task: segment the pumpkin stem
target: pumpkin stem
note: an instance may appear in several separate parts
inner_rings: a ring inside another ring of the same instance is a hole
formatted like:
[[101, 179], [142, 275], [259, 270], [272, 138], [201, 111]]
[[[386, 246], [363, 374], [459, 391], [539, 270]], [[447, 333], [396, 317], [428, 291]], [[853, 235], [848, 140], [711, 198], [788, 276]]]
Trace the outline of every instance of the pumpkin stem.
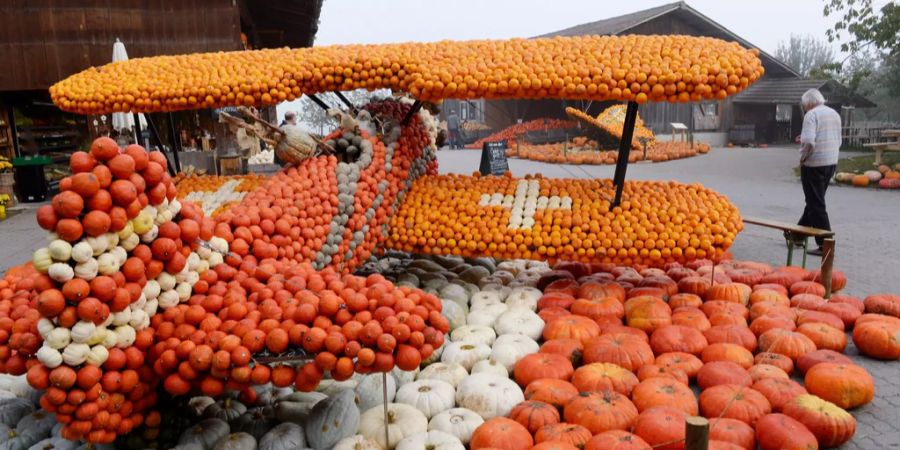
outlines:
[[418, 388], [418, 392], [429, 392], [431, 389], [431, 387], [426, 385], [425, 386], [421, 386]]
[[395, 423], [396, 418], [396, 414], [394, 410], [389, 410], [387, 414], [387, 420], [389, 424], [391, 424]]

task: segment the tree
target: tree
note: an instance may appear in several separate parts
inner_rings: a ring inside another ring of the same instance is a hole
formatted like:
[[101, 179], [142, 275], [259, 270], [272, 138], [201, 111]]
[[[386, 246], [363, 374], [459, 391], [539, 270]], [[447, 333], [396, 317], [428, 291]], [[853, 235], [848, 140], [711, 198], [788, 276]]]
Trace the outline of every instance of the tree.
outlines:
[[[338, 124], [335, 120], [327, 116], [325, 111], [308, 96], [305, 95], [297, 101], [298, 122], [310, 132], [323, 135], [335, 128]], [[356, 108], [360, 108], [375, 97], [382, 97], [390, 93], [385, 90], [371, 92], [362, 89], [342, 93]], [[343, 103], [334, 95], [330, 93], [318, 94], [317, 97], [332, 108], [347, 110], [347, 106]]]
[[775, 53], [776, 57], [799, 73], [802, 77], [813, 78], [816, 73], [828, 65], [834, 63], [834, 51], [827, 43], [810, 35], [803, 36], [792, 34], [788, 41], [783, 41], [779, 43]]
[[[826, 33], [829, 42], [842, 41], [840, 50], [851, 54], [871, 45], [880, 50], [888, 51], [892, 56], [900, 55], [900, 4], [894, 1], [889, 1], [876, 12], [875, 7], [872, 0], [825, 0], [824, 16], [838, 16], [838, 21]], [[843, 40], [845, 32], [849, 36], [849, 40]]]

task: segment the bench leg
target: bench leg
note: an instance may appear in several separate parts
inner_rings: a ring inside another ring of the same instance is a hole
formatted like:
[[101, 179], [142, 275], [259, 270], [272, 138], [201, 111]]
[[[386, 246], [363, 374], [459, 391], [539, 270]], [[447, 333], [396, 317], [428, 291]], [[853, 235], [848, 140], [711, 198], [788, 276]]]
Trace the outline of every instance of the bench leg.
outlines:
[[791, 266], [792, 264], [792, 260], [794, 244], [792, 239], [793, 238], [789, 237], [786, 239], [787, 245], [787, 257], [786, 266]]
[[825, 292], [824, 299], [829, 300], [832, 293], [832, 273], [835, 250], [835, 240], [832, 238], [825, 238], [822, 246], [823, 254], [820, 275], [822, 284], [825, 288]]
[[804, 237], [803, 241], [803, 245], [802, 266], [805, 270], [807, 259], [808, 241], [808, 237]]

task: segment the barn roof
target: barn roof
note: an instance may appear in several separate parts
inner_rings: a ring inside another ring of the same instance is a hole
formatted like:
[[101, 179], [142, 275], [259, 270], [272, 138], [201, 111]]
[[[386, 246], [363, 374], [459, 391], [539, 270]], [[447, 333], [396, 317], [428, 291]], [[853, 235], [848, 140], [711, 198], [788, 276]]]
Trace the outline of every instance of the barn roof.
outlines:
[[834, 80], [784, 79], [763, 79], [758, 81], [733, 98], [735, 103], [778, 104], [798, 104], [803, 93], [809, 89], [819, 89], [829, 104], [851, 105], [864, 108], [878, 106], [861, 95], [852, 92], [842, 84]]
[[[683, 1], [679, 1], [628, 14], [579, 25], [542, 35], [537, 37], [570, 36], [597, 34], [601, 35], [646, 34], [634, 31], [640, 26], [670, 15], [675, 18], [686, 23], [699, 32], [693, 34], [718, 38], [728, 41], [734, 41], [747, 48], [756, 48], [753, 44], [693, 8]], [[800, 78], [799, 74], [780, 60], [765, 52], [760, 50], [760, 57], [766, 69], [766, 76], [780, 78]], [[675, 31], [660, 28], [657, 34], [669, 34]], [[687, 34], [682, 30], [678, 30], [677, 34]]]

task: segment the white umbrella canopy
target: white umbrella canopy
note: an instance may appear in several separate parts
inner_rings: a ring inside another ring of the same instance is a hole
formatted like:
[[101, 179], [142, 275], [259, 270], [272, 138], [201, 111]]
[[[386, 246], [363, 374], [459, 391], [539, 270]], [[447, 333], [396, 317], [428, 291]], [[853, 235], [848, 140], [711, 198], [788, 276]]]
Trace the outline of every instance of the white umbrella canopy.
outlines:
[[[117, 130], [127, 129], [132, 130], [134, 127], [133, 115], [129, 113], [112, 113], [112, 127]], [[112, 62], [128, 61], [128, 55], [124, 43], [121, 42], [117, 37], [113, 47], [112, 58]], [[139, 115], [142, 128], [146, 127], [146, 123], [142, 115]]]

